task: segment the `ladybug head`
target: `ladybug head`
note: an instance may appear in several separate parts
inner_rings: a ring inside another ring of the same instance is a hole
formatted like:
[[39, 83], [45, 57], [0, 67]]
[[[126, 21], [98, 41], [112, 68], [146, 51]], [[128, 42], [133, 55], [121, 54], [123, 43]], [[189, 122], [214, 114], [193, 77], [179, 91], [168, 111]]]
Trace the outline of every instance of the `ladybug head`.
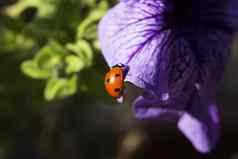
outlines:
[[122, 63], [119, 63], [111, 67], [113, 68], [118, 67], [123, 69], [123, 76], [125, 77], [127, 74], [129, 70], [129, 66]]

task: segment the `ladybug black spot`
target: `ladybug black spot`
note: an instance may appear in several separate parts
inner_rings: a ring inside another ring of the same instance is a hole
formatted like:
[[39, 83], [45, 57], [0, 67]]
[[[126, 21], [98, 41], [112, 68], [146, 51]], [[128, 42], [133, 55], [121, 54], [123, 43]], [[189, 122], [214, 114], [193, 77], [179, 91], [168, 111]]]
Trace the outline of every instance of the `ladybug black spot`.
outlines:
[[120, 77], [120, 74], [117, 74], [114, 76], [119, 77]]
[[108, 83], [110, 83], [110, 78], [109, 78], [105, 81]]
[[115, 88], [114, 91], [116, 92], [120, 92], [121, 89], [119, 88]]

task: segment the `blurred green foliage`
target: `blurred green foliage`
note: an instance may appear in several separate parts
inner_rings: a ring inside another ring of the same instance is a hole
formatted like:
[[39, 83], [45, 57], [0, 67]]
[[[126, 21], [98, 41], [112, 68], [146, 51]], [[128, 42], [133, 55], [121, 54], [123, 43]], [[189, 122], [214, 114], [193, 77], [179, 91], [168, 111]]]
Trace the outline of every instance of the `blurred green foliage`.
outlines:
[[0, 159], [14, 148], [15, 143], [32, 142], [35, 138], [40, 136], [41, 129], [38, 123], [44, 106], [48, 106], [58, 100], [77, 93], [79, 100], [83, 103], [84, 96], [91, 98], [93, 95], [94, 99], [105, 99], [105, 93], [103, 87], [103, 77], [106, 65], [100, 53], [97, 37], [97, 25], [99, 20], [112, 5], [115, 2], [108, 0], [1, 0], [0, 3], [0, 99]]
[[[22, 57], [21, 71], [27, 76], [36, 79], [45, 81], [44, 96], [46, 100], [53, 100], [75, 94], [78, 91], [84, 91], [88, 89], [91, 83], [87, 80], [85, 80], [81, 73], [82, 72], [93, 67], [93, 62], [99, 51], [97, 36], [97, 24], [101, 18], [112, 4], [113, 3], [106, 0], [32, 0], [20, 0], [4, 10], [5, 17], [1, 17], [0, 35], [0, 52], [9, 53], [19, 53]], [[97, 77], [97, 74], [92, 75]], [[91, 91], [98, 91], [96, 89]]]

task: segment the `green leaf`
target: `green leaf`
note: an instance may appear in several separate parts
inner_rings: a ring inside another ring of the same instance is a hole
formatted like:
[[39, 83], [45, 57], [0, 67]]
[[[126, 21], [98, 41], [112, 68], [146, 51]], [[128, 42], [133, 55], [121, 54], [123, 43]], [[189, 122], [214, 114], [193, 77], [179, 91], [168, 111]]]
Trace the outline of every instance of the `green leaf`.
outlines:
[[94, 6], [96, 4], [96, 0], [80, 0], [83, 5]]
[[93, 45], [94, 48], [98, 50], [100, 50], [100, 45], [98, 40], [94, 40], [92, 45]]
[[30, 60], [28, 61], [26, 61], [21, 64], [21, 71], [28, 76], [32, 78], [39, 79], [48, 79], [46, 78], [50, 77], [51, 72], [47, 72], [49, 71], [39, 69], [37, 65], [34, 61]]
[[59, 43], [55, 42], [51, 42], [51, 43], [42, 48], [37, 54], [35, 58], [34, 59], [37, 63], [39, 67], [40, 68], [46, 70], [51, 70], [60, 65], [63, 59], [66, 52], [64, 48]]
[[20, 1], [7, 10], [7, 13], [12, 16], [18, 16], [25, 8], [30, 7], [34, 7], [38, 8], [38, 16], [41, 17], [47, 17], [53, 13], [55, 12], [56, 8], [56, 3], [51, 3], [54, 1], [44, 0], [20, 0]]
[[65, 49], [59, 44], [55, 42], [51, 42], [51, 43], [44, 47], [38, 51], [36, 56], [31, 60], [26, 61], [22, 63], [21, 68], [22, 72], [23, 72], [30, 77], [38, 79], [46, 79], [50, 77], [58, 74], [58, 72], [63, 65], [63, 59], [65, 55]]
[[75, 75], [69, 78], [70, 79], [64, 78], [53, 78], [48, 80], [47, 83], [44, 93], [45, 98], [49, 101], [51, 100], [60, 98], [65, 97], [71, 95], [73, 95], [77, 90], [77, 83], [78, 77]]
[[80, 71], [84, 68], [85, 64], [80, 57], [74, 55], [71, 55], [67, 56], [65, 60], [67, 65], [66, 69], [66, 73], [71, 74], [71, 73], [75, 73]]
[[77, 40], [77, 45], [80, 49], [82, 54], [87, 61], [90, 62], [92, 61], [93, 57], [93, 52], [90, 45], [87, 41], [83, 40], [79, 40], [78, 42]]
[[77, 88], [78, 76], [76, 75], [74, 75], [68, 79], [67, 80], [66, 84], [64, 86], [59, 95], [61, 97], [69, 96], [75, 94], [77, 90]]
[[95, 24], [90, 25], [87, 29], [86, 29], [84, 33], [86, 35], [84, 37], [87, 39], [91, 40], [92, 38], [92, 40], [97, 39], [97, 25]]
[[66, 81], [65, 79], [51, 78], [53, 79], [49, 79], [47, 82], [46, 89], [45, 87], [44, 95], [47, 101], [48, 99], [49, 101], [55, 99], [60, 93], [60, 92], [65, 85], [66, 85]]
[[104, 16], [106, 11], [108, 8], [108, 3], [105, 1], [101, 1], [97, 6], [97, 7], [93, 9], [90, 13], [87, 18], [86, 17], [78, 27], [77, 32], [77, 39], [82, 39], [82, 37], [87, 37], [87, 34], [85, 33], [88, 33], [87, 30], [88, 29], [93, 25], [97, 25], [94, 23], [97, 22]]
[[77, 43], [74, 44], [70, 44], [66, 45], [66, 48], [71, 51], [78, 55], [78, 56], [82, 58], [86, 65], [86, 66], [90, 66], [92, 62], [93, 58], [93, 53], [92, 49], [90, 45], [87, 41], [83, 40], [78, 40]]

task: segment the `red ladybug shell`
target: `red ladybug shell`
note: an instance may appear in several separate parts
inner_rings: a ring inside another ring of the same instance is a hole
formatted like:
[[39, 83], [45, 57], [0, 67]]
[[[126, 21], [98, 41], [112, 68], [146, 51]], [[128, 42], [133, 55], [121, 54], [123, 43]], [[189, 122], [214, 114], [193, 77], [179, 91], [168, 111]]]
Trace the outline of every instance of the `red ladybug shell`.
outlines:
[[124, 76], [123, 78], [124, 69], [123, 67], [115, 66], [114, 68], [113, 66], [105, 76], [105, 80], [104, 82], [105, 88], [109, 94], [111, 96], [117, 98], [122, 96], [124, 87]]

